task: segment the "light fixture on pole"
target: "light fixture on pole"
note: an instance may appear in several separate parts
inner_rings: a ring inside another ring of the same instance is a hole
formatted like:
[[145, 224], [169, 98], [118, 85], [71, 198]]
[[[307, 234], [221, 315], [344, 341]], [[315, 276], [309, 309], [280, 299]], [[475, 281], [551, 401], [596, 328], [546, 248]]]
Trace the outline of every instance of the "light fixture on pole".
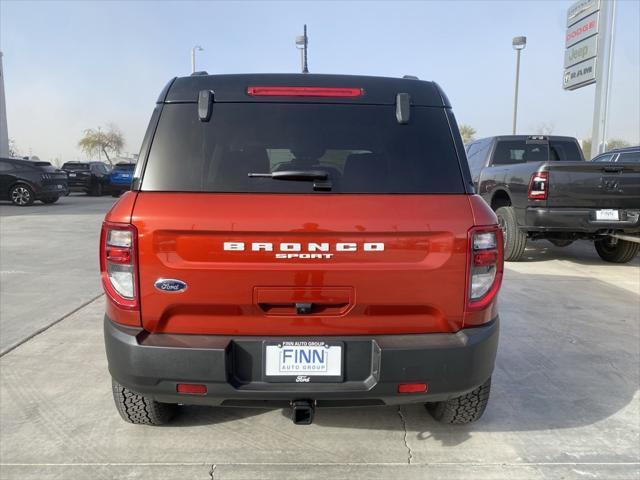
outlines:
[[307, 58], [308, 37], [307, 34], [307, 26], [305, 23], [304, 28], [304, 35], [296, 37], [296, 49], [300, 50], [301, 60], [301, 73], [308, 73]]
[[196, 51], [202, 51], [204, 50], [201, 46], [197, 45], [192, 48], [191, 53], [191, 55], [192, 73], [196, 73]]
[[515, 92], [514, 102], [513, 123], [512, 134], [515, 135], [516, 133], [517, 113], [518, 97], [519, 85], [520, 63], [520, 58], [521, 52], [526, 46], [526, 36], [518, 36], [513, 38], [512, 43], [513, 48], [516, 50], [517, 56], [516, 69]]

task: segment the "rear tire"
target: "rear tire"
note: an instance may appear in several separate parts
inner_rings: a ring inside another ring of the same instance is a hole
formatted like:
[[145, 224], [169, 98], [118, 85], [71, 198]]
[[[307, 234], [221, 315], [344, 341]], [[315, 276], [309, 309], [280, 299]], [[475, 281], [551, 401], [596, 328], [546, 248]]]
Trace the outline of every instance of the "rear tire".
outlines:
[[633, 259], [640, 249], [640, 244], [620, 239], [619, 238], [614, 245], [608, 237], [603, 239], [595, 240], [594, 243], [595, 248], [598, 254], [603, 260], [613, 263], [627, 263]]
[[13, 204], [20, 207], [29, 206], [33, 204], [35, 200], [35, 196], [34, 192], [28, 185], [24, 184], [17, 184], [12, 187], [10, 191], [9, 196]]
[[140, 394], [133, 392], [112, 379], [112, 387], [113, 395], [117, 410], [122, 418], [128, 423], [144, 425], [161, 425], [167, 423], [175, 414], [177, 410], [177, 405], [161, 403]]
[[524, 253], [526, 246], [527, 238], [526, 234], [518, 228], [515, 211], [511, 206], [497, 208], [496, 212], [501, 230], [502, 228], [504, 239], [504, 257], [505, 261], [518, 261]]
[[445, 401], [426, 404], [426, 407], [434, 419], [442, 423], [453, 424], [466, 424], [477, 421], [483, 414], [487, 406], [490, 394], [491, 377], [485, 383], [467, 394]]
[[49, 197], [44, 197], [40, 199], [43, 203], [48, 204], [52, 204], [58, 201], [59, 200], [59, 196], [51, 196]]

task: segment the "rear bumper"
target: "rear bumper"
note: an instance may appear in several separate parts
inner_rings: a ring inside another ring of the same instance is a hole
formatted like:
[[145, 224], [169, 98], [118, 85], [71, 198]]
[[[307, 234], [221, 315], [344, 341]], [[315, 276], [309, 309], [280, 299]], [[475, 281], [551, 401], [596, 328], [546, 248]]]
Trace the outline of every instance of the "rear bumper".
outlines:
[[[321, 339], [344, 341], [344, 381], [332, 383], [270, 383], [263, 380], [263, 341], [279, 339], [275, 337], [240, 337], [197, 335], [151, 334], [141, 329], [117, 325], [105, 316], [104, 329], [107, 358], [112, 377], [127, 388], [167, 403], [243, 406], [287, 406], [291, 400], [304, 399], [315, 401], [318, 406], [386, 405], [438, 401], [461, 395], [483, 384], [492, 374], [498, 344], [499, 318], [484, 326], [460, 330], [454, 334], [423, 334], [335, 337]], [[198, 383], [207, 385], [208, 394], [203, 395], [185, 395], [176, 393], [176, 383]], [[398, 383], [428, 383], [428, 392], [416, 394], [398, 394]]]
[[67, 190], [67, 185], [66, 181], [62, 181], [56, 184], [52, 184], [42, 185], [36, 192], [36, 197], [39, 198], [53, 196], [59, 196], [64, 194]]
[[611, 230], [622, 231], [629, 233], [640, 232], [640, 209], [620, 209], [620, 221], [596, 221], [596, 209], [590, 208], [546, 208], [528, 207], [525, 214], [525, 230], [533, 232], [583, 233], [594, 233]]

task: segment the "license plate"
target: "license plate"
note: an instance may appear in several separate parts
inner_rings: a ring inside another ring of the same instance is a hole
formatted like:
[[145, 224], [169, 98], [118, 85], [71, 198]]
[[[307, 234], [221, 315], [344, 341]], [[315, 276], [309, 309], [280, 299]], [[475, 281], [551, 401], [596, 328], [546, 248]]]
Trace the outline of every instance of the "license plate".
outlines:
[[264, 345], [265, 373], [266, 379], [270, 381], [297, 382], [324, 381], [334, 381], [342, 379], [343, 344], [336, 342], [310, 341], [299, 340], [301, 341], [284, 341], [276, 343], [268, 343]]
[[610, 209], [606, 209], [602, 210], [597, 210], [596, 213], [596, 220], [607, 220], [618, 221], [619, 219], [619, 212], [618, 210]]
[[69, 173], [69, 177], [76, 177], [76, 174], [74, 173]]

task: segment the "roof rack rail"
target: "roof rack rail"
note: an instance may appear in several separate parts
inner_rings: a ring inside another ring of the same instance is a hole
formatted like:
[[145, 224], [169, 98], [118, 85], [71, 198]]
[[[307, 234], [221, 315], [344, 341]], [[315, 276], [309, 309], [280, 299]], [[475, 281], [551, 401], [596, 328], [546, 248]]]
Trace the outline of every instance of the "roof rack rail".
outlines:
[[416, 76], [412, 75], [405, 75], [401, 78], [405, 79], [418, 80], [420, 79]]
[[204, 76], [209, 75], [207, 71], [196, 71], [198, 72], [194, 72], [189, 76]]

